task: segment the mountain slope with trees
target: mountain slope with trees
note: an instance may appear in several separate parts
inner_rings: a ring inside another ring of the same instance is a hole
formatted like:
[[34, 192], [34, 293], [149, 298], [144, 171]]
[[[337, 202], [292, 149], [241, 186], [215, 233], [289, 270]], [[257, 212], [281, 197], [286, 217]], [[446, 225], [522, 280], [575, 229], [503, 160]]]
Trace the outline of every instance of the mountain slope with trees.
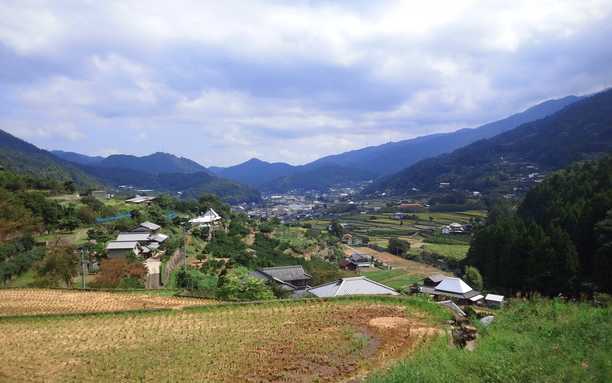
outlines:
[[[119, 167], [105, 167], [80, 164], [67, 161], [5, 132], [0, 129], [0, 165], [8, 171], [40, 178], [57, 179], [67, 182], [73, 181], [77, 186], [84, 190], [88, 187], [103, 188], [115, 188], [121, 185], [129, 185], [141, 189], [153, 189], [158, 192], [184, 192], [184, 198], [196, 199], [203, 192], [216, 194], [226, 203], [257, 202], [261, 200], [259, 191], [233, 180], [221, 178], [210, 174], [206, 169], [193, 173], [180, 172], [170, 173], [159, 172], [156, 174], [129, 168]], [[164, 161], [172, 158], [179, 159], [169, 154], [158, 153], [152, 157]], [[56, 188], [53, 182], [48, 182], [52, 190]]]
[[590, 161], [572, 165], [547, 177], [543, 183], [529, 191], [515, 212], [506, 200], [500, 200], [491, 207], [486, 225], [476, 230], [473, 242], [467, 254], [466, 263], [479, 269], [486, 284], [507, 293], [520, 291], [525, 292], [537, 291], [548, 296], [573, 295], [585, 289], [581, 282], [594, 282], [599, 292], [612, 293], [612, 156], [605, 156], [597, 162]]
[[63, 181], [72, 180], [78, 185], [87, 186], [98, 185], [101, 183], [91, 176], [86, 174], [71, 163], [56, 156], [47, 151], [41, 149], [0, 129], [0, 164], [6, 170], [13, 171], [21, 174], [25, 174], [42, 178], [47, 177], [58, 179]]
[[367, 193], [394, 187], [400, 192], [409, 190], [414, 187], [427, 191], [433, 190], [442, 182], [450, 183], [451, 188], [457, 189], [486, 191], [501, 184], [508, 177], [504, 167], [529, 163], [549, 171], [558, 170], [576, 161], [597, 158], [612, 151], [612, 91], [609, 90], [576, 102], [567, 106], [553, 115], [540, 120], [524, 124], [514, 129], [489, 139], [476, 142], [447, 154], [421, 161], [395, 174], [385, 177], [374, 183], [363, 192]]
[[138, 157], [131, 155], [111, 155], [95, 164], [97, 166], [110, 168], [119, 167], [133, 169], [153, 174], [166, 173], [185, 173], [208, 172], [206, 168], [189, 159], [181, 157], [180, 158], [168, 153], [157, 152], [147, 156]]

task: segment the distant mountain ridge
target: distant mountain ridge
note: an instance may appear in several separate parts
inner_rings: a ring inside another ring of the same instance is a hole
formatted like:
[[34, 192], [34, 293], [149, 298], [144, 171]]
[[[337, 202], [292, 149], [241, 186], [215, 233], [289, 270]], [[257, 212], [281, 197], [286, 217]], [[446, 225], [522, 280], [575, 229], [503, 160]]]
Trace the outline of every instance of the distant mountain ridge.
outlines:
[[425, 191], [436, 189], [440, 182], [447, 182], [455, 189], [484, 191], [502, 183], [504, 179], [500, 172], [501, 158], [509, 158], [514, 161], [529, 162], [540, 168], [550, 171], [561, 169], [574, 162], [594, 158], [612, 152], [612, 89], [583, 99], [569, 105], [552, 115], [538, 120], [526, 123], [489, 139], [484, 139], [437, 157], [425, 159], [404, 169], [397, 173], [380, 178], [362, 192], [367, 193], [393, 188], [401, 193], [415, 187]]
[[67, 152], [60, 150], [53, 150], [49, 152], [67, 161], [82, 164], [87, 164], [94, 165], [98, 163], [104, 159], [104, 157], [100, 156], [93, 157], [73, 152]]
[[38, 177], [50, 177], [62, 180], [72, 179], [77, 185], [86, 186], [101, 185], [100, 181], [78, 169], [75, 165], [56, 156], [2, 130], [0, 130], [0, 164], [6, 170]]
[[168, 153], [157, 152], [150, 155], [139, 157], [131, 155], [125, 155], [121, 154], [115, 155], [111, 155], [95, 164], [97, 166], [110, 168], [115, 167], [120, 167], [138, 170], [153, 174], [166, 173], [184, 173], [209, 172], [206, 168], [189, 159], [173, 155]]
[[524, 123], [537, 120], [552, 114], [566, 106], [585, 97], [568, 96], [561, 99], [545, 101], [528, 109], [523, 112], [512, 115], [507, 118], [480, 126], [474, 129], [465, 128], [454, 132], [429, 135], [393, 143], [389, 143], [374, 147], [370, 147], [336, 155], [325, 157], [303, 166], [309, 168], [323, 164], [334, 164], [367, 170], [383, 175], [394, 173], [425, 158], [432, 157], [449, 152], [479, 140], [493, 137], [501, 133], [512, 129]]
[[[241, 164], [226, 168], [210, 167], [209, 169], [220, 176], [230, 178], [251, 186], [265, 189], [272, 188], [278, 191], [277, 186], [272, 187], [272, 182], [276, 185], [285, 184], [288, 190], [296, 188], [301, 183], [299, 176], [286, 178], [291, 175], [312, 170], [325, 165], [339, 165], [347, 168], [364, 170], [374, 177], [392, 174], [425, 158], [434, 157], [440, 154], [449, 152], [479, 140], [492, 137], [498, 134], [512, 129], [526, 122], [534, 121], [547, 116], [585, 97], [568, 96], [557, 100], [548, 100], [502, 120], [486, 124], [474, 129], [462, 129], [456, 132], [435, 134], [397, 142], [392, 142], [376, 146], [368, 147], [339, 154], [327, 156], [307, 164], [299, 166], [294, 166], [284, 163], [270, 163], [254, 158]], [[285, 177], [285, 182], [278, 182], [279, 177]], [[325, 176], [325, 172], [321, 172], [321, 176]], [[287, 182], [290, 178], [294, 183]], [[323, 178], [322, 183], [328, 183]]]
[[[104, 167], [71, 162], [65, 160], [45, 150], [41, 149], [0, 129], [0, 164], [8, 171], [12, 171], [37, 177], [50, 177], [62, 180], [73, 179], [77, 185], [83, 187], [92, 186], [104, 188], [115, 187], [122, 185], [130, 185], [136, 188], [150, 188], [160, 191], [182, 192], [185, 198], [196, 198], [202, 193], [214, 193], [223, 201], [229, 203], [258, 202], [262, 199], [259, 191], [236, 181], [210, 174], [207, 170], [190, 173], [181, 172], [165, 173], [151, 173], [140, 170], [118, 166], [112, 167]], [[157, 153], [149, 157], [164, 160], [177, 157], [161, 153]], [[193, 161], [187, 160], [182, 162], [188, 163]]]

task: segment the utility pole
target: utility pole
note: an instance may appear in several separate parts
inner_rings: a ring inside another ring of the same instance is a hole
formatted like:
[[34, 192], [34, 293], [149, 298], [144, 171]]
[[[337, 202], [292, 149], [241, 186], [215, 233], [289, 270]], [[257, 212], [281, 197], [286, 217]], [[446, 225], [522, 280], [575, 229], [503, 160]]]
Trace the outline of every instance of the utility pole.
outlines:
[[184, 226], [183, 230], [184, 228], [184, 269], [186, 272], [186, 229]]
[[[84, 270], [84, 266], [86, 261], [84, 259], [84, 251], [82, 250], [78, 251], [73, 252], [76, 253], [74, 254], [80, 253], [81, 257], [81, 261], [75, 261], [75, 263], [81, 263], [82, 271], [82, 288], [85, 289], [85, 283]], [[87, 254], [89, 254], [89, 251], [86, 251]]]

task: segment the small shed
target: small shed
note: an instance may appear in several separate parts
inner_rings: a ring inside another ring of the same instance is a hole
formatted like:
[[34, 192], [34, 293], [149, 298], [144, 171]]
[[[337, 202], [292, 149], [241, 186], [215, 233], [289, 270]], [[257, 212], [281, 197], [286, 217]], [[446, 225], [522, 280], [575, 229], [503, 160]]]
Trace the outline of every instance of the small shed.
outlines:
[[501, 295], [489, 294], [485, 297], [486, 304], [490, 307], [493, 305], [498, 305], [496, 306], [502, 307], [504, 303], [505, 299], [505, 297]]

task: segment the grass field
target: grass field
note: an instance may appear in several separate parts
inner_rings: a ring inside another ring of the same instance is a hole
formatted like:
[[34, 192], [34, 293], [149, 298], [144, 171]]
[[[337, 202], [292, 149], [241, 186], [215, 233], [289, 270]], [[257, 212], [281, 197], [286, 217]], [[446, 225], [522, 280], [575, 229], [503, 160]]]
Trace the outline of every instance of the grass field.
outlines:
[[24, 273], [18, 277], [3, 286], [5, 287], [9, 287], [13, 288], [20, 287], [26, 287], [30, 285], [34, 282], [35, 271], [31, 270], [29, 271]]
[[391, 367], [389, 371], [380, 371], [371, 375], [367, 382], [378, 383], [430, 382], [435, 383], [457, 382], [461, 383], [482, 382], [612, 382], [612, 309], [596, 309], [585, 303], [566, 303], [560, 299], [548, 300], [535, 298], [527, 301], [511, 300], [506, 307], [498, 312], [491, 325], [485, 328], [481, 326], [480, 336], [476, 349], [472, 352], [449, 346], [445, 339], [437, 339], [427, 348]]
[[70, 314], [92, 312], [103, 312], [129, 310], [164, 308], [180, 308], [188, 306], [213, 304], [219, 302], [199, 299], [165, 296], [161, 291], [157, 294], [145, 294], [141, 292], [126, 294], [111, 292], [99, 292], [72, 290], [46, 289], [0, 289], [0, 317], [49, 314]]
[[395, 269], [393, 270], [387, 270], [365, 271], [362, 272], [362, 275], [366, 276], [367, 278], [393, 288], [397, 289], [409, 286], [424, 279], [422, 275], [409, 274], [408, 270], [400, 269]]
[[4, 382], [40, 381], [48, 382], [117, 381], [192, 382], [196, 381], [225, 382], [279, 382], [340, 381], [382, 366], [406, 356], [434, 334], [446, 334], [440, 322], [449, 315], [437, 305], [419, 299], [401, 300], [386, 298], [364, 298], [360, 299], [323, 301], [319, 300], [239, 306], [208, 306], [203, 308], [158, 312], [60, 317], [12, 318], [0, 319], [0, 336], [3, 346], [0, 350], [0, 380]]
[[466, 254], [470, 247], [469, 245], [445, 245], [441, 244], [419, 243], [411, 244], [411, 249], [415, 249], [419, 248], [423, 246], [428, 250], [433, 252], [438, 253], [448, 258], [452, 258], [454, 259], [461, 260], [465, 258]]

